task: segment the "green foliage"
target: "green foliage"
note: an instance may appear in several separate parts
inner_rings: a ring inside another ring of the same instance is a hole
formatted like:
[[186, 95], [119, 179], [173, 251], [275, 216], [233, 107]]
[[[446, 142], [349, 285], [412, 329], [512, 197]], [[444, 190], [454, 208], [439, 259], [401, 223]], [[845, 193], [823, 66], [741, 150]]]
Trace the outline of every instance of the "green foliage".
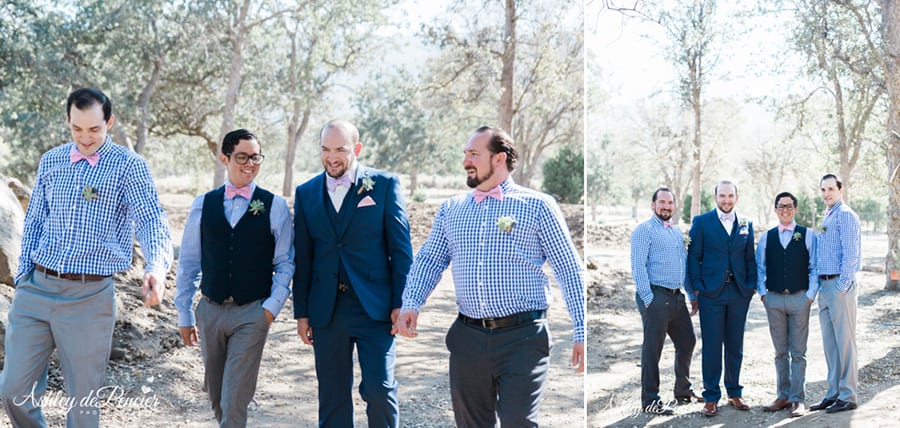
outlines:
[[873, 231], [879, 230], [882, 223], [885, 219], [886, 215], [880, 203], [875, 200], [867, 198], [857, 202], [854, 202], [855, 207], [854, 207], [859, 216], [861, 221], [870, 223]]
[[[700, 212], [703, 213], [713, 209], [715, 206], [713, 195], [705, 190], [702, 190], [701, 195], [701, 207]], [[690, 213], [692, 201], [692, 194], [687, 194], [684, 199], [684, 203], [682, 207], [682, 221], [689, 224], [692, 218]]]
[[575, 150], [565, 145], [559, 151], [556, 156], [546, 161], [543, 166], [543, 191], [555, 197], [558, 202], [574, 204], [581, 202], [584, 195], [584, 157], [581, 150]]
[[421, 191], [418, 191], [413, 194], [412, 199], [413, 202], [422, 203], [420, 202], [425, 202], [427, 198], [425, 193]]
[[612, 185], [612, 180], [614, 175], [615, 167], [610, 157], [608, 152], [611, 141], [606, 135], [596, 145], [599, 147], [587, 147], [585, 153], [586, 161], [585, 165], [586, 183], [586, 201], [590, 202], [607, 201], [614, 199], [609, 195]]
[[798, 206], [795, 215], [795, 221], [796, 223], [804, 226], [813, 228], [817, 227], [818, 222], [825, 209], [825, 205], [822, 199], [816, 195], [808, 194], [801, 194], [797, 196], [798, 200]]

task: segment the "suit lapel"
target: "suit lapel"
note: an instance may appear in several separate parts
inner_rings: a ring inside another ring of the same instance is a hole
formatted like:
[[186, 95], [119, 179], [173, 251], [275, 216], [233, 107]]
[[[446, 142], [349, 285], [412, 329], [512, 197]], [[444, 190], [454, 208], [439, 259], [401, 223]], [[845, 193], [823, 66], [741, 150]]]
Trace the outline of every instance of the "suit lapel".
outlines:
[[336, 233], [339, 238], [342, 238], [348, 227], [356, 210], [358, 204], [362, 197], [359, 191], [361, 187], [362, 180], [369, 175], [369, 169], [359, 163], [355, 181], [349, 190], [343, 201], [340, 212], [337, 217], [338, 220], [336, 229]]
[[335, 239], [337, 238], [336, 231], [337, 216], [334, 212], [334, 208], [328, 195], [325, 183], [325, 171], [315, 178], [316, 182], [312, 183], [313, 193], [310, 199], [312, 205], [307, 212], [315, 216], [313, 220], [308, 222], [310, 224], [321, 224], [327, 222], [331, 227], [329, 229]]

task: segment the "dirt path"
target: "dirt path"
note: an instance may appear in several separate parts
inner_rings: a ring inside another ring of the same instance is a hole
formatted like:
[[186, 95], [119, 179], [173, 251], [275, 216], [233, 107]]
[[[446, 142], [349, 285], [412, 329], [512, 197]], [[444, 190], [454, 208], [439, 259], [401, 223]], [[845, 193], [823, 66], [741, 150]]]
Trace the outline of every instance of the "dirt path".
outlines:
[[[900, 390], [900, 294], [883, 291], [883, 273], [860, 272], [858, 279], [861, 284], [858, 311], [857, 339], [859, 350], [860, 407], [854, 411], [830, 415], [823, 412], [812, 413], [800, 418], [790, 419], [787, 412], [767, 413], [760, 408], [775, 399], [774, 352], [769, 334], [765, 311], [758, 297], [754, 296], [748, 317], [741, 377], [745, 397], [752, 406], [750, 411], [742, 412], [720, 404], [720, 416], [707, 418], [699, 414], [702, 404], [696, 403], [676, 407], [676, 415], [670, 417], [652, 416], [640, 412], [640, 372], [641, 322], [634, 301], [634, 286], [631, 279], [628, 246], [608, 244], [612, 242], [629, 242], [618, 239], [592, 241], [589, 237], [588, 259], [594, 261], [603, 279], [595, 287], [604, 291], [589, 290], [588, 307], [588, 375], [586, 379], [588, 426], [676, 426], [683, 427], [728, 426], [825, 426], [896, 427], [900, 418], [900, 410], [896, 398]], [[818, 305], [814, 302], [811, 313], [807, 360], [807, 404], [813, 404], [822, 399], [827, 388], [825, 363], [818, 318]], [[863, 246], [864, 265], [868, 270], [883, 264], [883, 257], [876, 256], [886, 254], [886, 240], [880, 236], [865, 236]], [[661, 361], [661, 394], [663, 399], [672, 400], [674, 350], [668, 338]], [[691, 380], [696, 393], [702, 392], [699, 318], [693, 317], [698, 342], [694, 354]]]
[[[179, 343], [172, 297], [174, 293], [174, 276], [170, 274], [167, 283], [167, 299], [159, 310], [140, 307], [136, 287], [126, 287], [117, 294], [120, 317], [114, 342], [123, 347], [130, 357], [111, 362], [106, 381], [108, 392], [123, 398], [103, 408], [101, 423], [104, 427], [211, 427], [216, 425], [203, 389], [203, 369], [199, 347], [187, 348]], [[413, 339], [400, 338], [397, 343], [396, 376], [400, 385], [401, 427], [454, 427], [449, 390], [448, 368], [449, 354], [444, 344], [444, 337], [457, 312], [451, 277], [448, 272], [428, 301], [419, 319], [419, 338]], [[255, 399], [249, 410], [249, 427], [313, 427], [317, 425], [317, 385], [312, 348], [302, 344], [297, 336], [292, 306], [289, 301], [271, 327], [263, 357]], [[583, 375], [576, 375], [570, 366], [572, 326], [558, 288], [553, 284], [554, 302], [549, 311], [553, 344], [550, 369], [541, 410], [540, 425], [551, 427], [581, 427], [585, 425]], [[175, 243], [179, 244], [184, 222], [193, 197], [180, 195], [163, 195]], [[411, 227], [414, 249], [418, 248], [428, 235], [437, 205], [410, 206]], [[48, 426], [64, 426], [64, 407], [57, 404], [44, 405]], [[355, 426], [367, 426], [364, 404], [354, 386]], [[59, 369], [51, 365], [51, 392], [58, 397], [61, 380]], [[567, 215], [578, 221], [569, 227], [580, 236], [582, 212], [567, 208]], [[12, 288], [1, 287], [8, 301], [12, 296]], [[4, 415], [0, 420], [0, 426], [10, 426]], [[358, 366], [355, 375], [355, 386], [360, 382]], [[142, 353], [156, 356], [141, 358]]]

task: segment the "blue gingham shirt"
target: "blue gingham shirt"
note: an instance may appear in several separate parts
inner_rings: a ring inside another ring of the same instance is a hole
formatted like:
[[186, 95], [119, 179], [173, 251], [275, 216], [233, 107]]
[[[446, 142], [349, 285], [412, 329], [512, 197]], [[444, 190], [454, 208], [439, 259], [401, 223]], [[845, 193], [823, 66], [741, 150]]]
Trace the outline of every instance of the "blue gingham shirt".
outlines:
[[[185, 226], [176, 277], [176, 291], [174, 302], [179, 314], [179, 327], [194, 326], [196, 321], [193, 300], [202, 279], [201, 262], [201, 225], [203, 204], [206, 194], [197, 197], [192, 204]], [[280, 196], [274, 195], [270, 212], [270, 231], [275, 239], [274, 255], [272, 260], [274, 273], [269, 297], [263, 301], [262, 306], [276, 318], [291, 293], [290, 284], [294, 271], [293, 226], [287, 202]], [[239, 195], [232, 199], [224, 199], [223, 205], [224, 215], [233, 229], [248, 210], [250, 201]], [[251, 196], [257, 184], [251, 183]]]
[[844, 292], [848, 291], [855, 279], [855, 273], [860, 271], [861, 257], [861, 246], [860, 223], [857, 214], [848, 206], [841, 201], [835, 204], [831, 209], [828, 215], [822, 221], [825, 231], [819, 230], [817, 238], [818, 242], [817, 260], [818, 274], [824, 275], [840, 274], [835, 288]]
[[[818, 279], [816, 247], [816, 234], [813, 229], [807, 228], [804, 243], [809, 254], [808, 267], [808, 274], [809, 280], [806, 294], [809, 299], [815, 299], [819, 286]], [[757, 272], [757, 290], [760, 296], [764, 296], [767, 294], [766, 281], [766, 252], [768, 236], [768, 230], [761, 235], [756, 250]], [[781, 248], [787, 248], [796, 230], [796, 223], [792, 222], [790, 230], [783, 230], [778, 233]]]
[[[34, 187], [26, 215], [16, 282], [33, 271], [36, 263], [61, 273], [87, 274], [108, 276], [131, 267], [134, 236], [138, 239], [146, 260], [145, 272], [154, 272], [164, 276], [169, 269], [173, 255], [168, 223], [147, 164], [140, 156], [124, 147], [116, 144], [108, 137], [97, 151], [100, 159], [94, 168], [84, 159], [72, 164], [69, 157], [75, 143], [68, 143], [47, 151], [40, 159]], [[89, 200], [82, 196], [85, 185], [96, 189], [97, 198]]]
[[655, 216], [636, 227], [631, 236], [631, 265], [632, 273], [636, 286], [637, 293], [645, 304], [649, 306], [653, 299], [651, 284], [672, 289], [684, 288], [686, 294], [691, 302], [696, 298], [686, 278], [686, 246], [683, 232], [675, 226], [666, 228], [660, 218]]
[[[549, 279], [541, 267], [548, 261], [561, 288], [567, 309], [574, 324], [574, 342], [584, 342], [584, 270], [559, 207], [550, 196], [516, 185], [511, 178], [501, 183], [502, 201], [488, 197], [476, 205], [472, 192], [444, 201], [437, 214], [431, 233], [416, 256], [410, 271], [403, 297], [402, 309], [419, 309], [438, 283], [443, 272], [451, 262], [459, 312], [469, 317], [478, 319], [502, 317], [521, 312], [547, 309], [552, 300]], [[501, 231], [497, 224], [498, 218], [507, 216], [517, 221], [509, 233]]]

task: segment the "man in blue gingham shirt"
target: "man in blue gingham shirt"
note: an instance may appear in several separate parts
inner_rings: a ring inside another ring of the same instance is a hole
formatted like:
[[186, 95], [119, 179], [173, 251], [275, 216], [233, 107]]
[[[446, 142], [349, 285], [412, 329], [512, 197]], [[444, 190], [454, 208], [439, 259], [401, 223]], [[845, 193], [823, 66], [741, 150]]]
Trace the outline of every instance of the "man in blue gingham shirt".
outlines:
[[[666, 336], [671, 338], [675, 350], [675, 373], [674, 398], [681, 403], [689, 403], [697, 397], [691, 389], [690, 374], [690, 364], [696, 340], [690, 316], [696, 314], [698, 305], [686, 275], [686, 242], [683, 232], [670, 222], [675, 209], [674, 194], [669, 188], [661, 187], [654, 192], [651, 205], [654, 215], [648, 220], [636, 227], [631, 236], [631, 268], [636, 287], [636, 304], [642, 320], [643, 334], [641, 357], [642, 410], [653, 415], [674, 415], [674, 409], [661, 400], [659, 393], [659, 363]], [[688, 312], [682, 287], [693, 310]]]
[[48, 151], [41, 158], [25, 221], [18, 272], [15, 278], [16, 292], [10, 309], [5, 341], [6, 354], [0, 398], [13, 426], [46, 426], [42, 413], [33, 400], [26, 399], [36, 386], [46, 386], [48, 357], [56, 347], [66, 381], [66, 393], [75, 405], [67, 414], [68, 426], [93, 427], [99, 426], [99, 407], [86, 397], [96, 396], [103, 384], [115, 321], [115, 301], [112, 274], [131, 268], [133, 237], [137, 236], [146, 260], [143, 290], [146, 305], [159, 304], [166, 275], [172, 260], [172, 250], [167, 221], [145, 161], [127, 148], [115, 144], [106, 136], [114, 121], [111, 104], [106, 95], [96, 89], [84, 88], [70, 93], [66, 105], [66, 119], [74, 141]]
[[466, 145], [463, 165], [467, 172], [467, 184], [476, 189], [473, 193], [457, 196], [442, 204], [429, 237], [416, 256], [408, 278], [398, 323], [401, 336], [414, 337], [418, 312], [439, 281], [443, 272], [451, 262], [459, 315], [447, 335], [446, 343], [450, 352], [450, 371], [451, 395], [457, 427], [493, 427], [498, 416], [503, 426], [536, 426], [537, 413], [549, 359], [550, 340], [545, 315], [551, 297], [549, 280], [541, 268], [548, 261], [562, 290], [567, 309], [574, 323], [573, 363], [581, 373], [584, 366], [584, 314], [583, 269], [560, 209], [550, 196], [516, 185], [508, 176], [515, 167], [517, 154], [511, 138], [499, 128], [483, 127], [478, 129]]
[[860, 270], [861, 250], [860, 224], [857, 214], [842, 201], [842, 181], [835, 174], [826, 174], [820, 181], [822, 197], [828, 208], [820, 225], [817, 237], [817, 265], [820, 284], [818, 297], [820, 325], [828, 372], [827, 377], [828, 389], [822, 402], [809, 407], [813, 411], [826, 409], [827, 413], [832, 413], [855, 409], [857, 405], [858, 374], [858, 356], [856, 344], [856, 320], [858, 289], [855, 274]]

